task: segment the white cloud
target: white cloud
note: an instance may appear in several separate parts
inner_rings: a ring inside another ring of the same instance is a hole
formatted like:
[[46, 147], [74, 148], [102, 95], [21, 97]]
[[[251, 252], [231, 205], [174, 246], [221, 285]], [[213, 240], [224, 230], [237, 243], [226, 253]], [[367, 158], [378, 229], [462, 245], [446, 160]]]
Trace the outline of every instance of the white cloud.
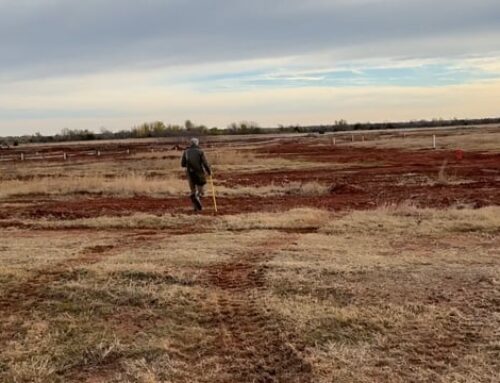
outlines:
[[[98, 78], [87, 80], [85, 87], [48, 94], [43, 91], [26, 99], [21, 96], [7, 97], [2, 93], [0, 104], [5, 105], [12, 110], [23, 109], [29, 118], [25, 118], [21, 115], [2, 122], [0, 126], [0, 135], [38, 131], [55, 133], [64, 127], [97, 129], [101, 126], [116, 129], [128, 128], [147, 120], [160, 120], [181, 123], [187, 118], [210, 125], [226, 126], [230, 121], [255, 120], [264, 126], [275, 126], [279, 124], [309, 124], [328, 123], [341, 118], [354, 122], [363, 121], [404, 120], [441, 117], [446, 118], [480, 116], [493, 116], [498, 112], [497, 97], [500, 92], [500, 82], [496, 82], [434, 88], [418, 87], [388, 87], [330, 88], [318, 87], [279, 89], [262, 89], [251, 91], [239, 91], [215, 93], [207, 93], [181, 88], [165, 88], [133, 87], [131, 92], [122, 92], [127, 76], [117, 76], [102, 89]], [[78, 117], [77, 111], [91, 110], [88, 116], [84, 113]], [[93, 110], [105, 110], [97, 119]], [[54, 109], [57, 115], [52, 116], [46, 112]], [[61, 90], [62, 84], [53, 84]], [[67, 83], [68, 88], [76, 84]], [[58, 110], [63, 117], [57, 117]], [[70, 116], [73, 109], [75, 117]]]
[[[334, 119], [374, 120], [491, 115], [497, 113], [493, 104], [498, 83], [483, 83], [479, 78], [462, 86], [416, 86], [400, 88], [383, 85], [367, 87], [366, 81], [354, 78], [349, 85], [357, 85], [356, 89], [328, 86], [323, 84], [328, 73], [346, 71], [362, 76], [370, 70], [439, 65], [482, 74], [499, 75], [500, 3], [496, 0], [405, 0], [274, 0], [196, 0], [86, 0], [0, 0], [0, 134], [31, 132], [35, 129], [54, 132], [65, 126], [97, 129], [101, 125], [117, 128], [127, 128], [146, 119], [161, 119], [167, 122], [181, 122], [187, 118], [210, 124], [225, 125], [232, 120], [251, 119], [268, 126], [280, 123], [326, 123]], [[269, 84], [255, 86], [250, 80], [244, 87], [238, 79], [241, 73], [254, 82], [288, 81], [291, 85], [285, 89]], [[216, 85], [212, 78], [223, 78]]]

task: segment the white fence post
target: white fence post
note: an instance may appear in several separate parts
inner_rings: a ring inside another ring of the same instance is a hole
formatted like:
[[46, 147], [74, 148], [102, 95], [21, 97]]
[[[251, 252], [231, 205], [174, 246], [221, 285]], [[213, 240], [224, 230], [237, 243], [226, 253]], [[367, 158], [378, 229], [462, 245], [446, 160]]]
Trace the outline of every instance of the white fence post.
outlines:
[[21, 153], [20, 157], [21, 161], [24, 161], [25, 160], [25, 156], [24, 153]]
[[436, 149], [436, 135], [433, 135], [433, 149]]
[[63, 159], [66, 160], [67, 160], [68, 156], [67, 158], [67, 154], [65, 151], [63, 154]]

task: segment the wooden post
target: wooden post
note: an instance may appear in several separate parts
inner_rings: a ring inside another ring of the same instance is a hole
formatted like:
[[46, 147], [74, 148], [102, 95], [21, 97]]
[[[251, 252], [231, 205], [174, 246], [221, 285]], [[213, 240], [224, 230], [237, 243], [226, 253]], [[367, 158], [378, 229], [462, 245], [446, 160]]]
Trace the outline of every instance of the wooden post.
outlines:
[[25, 160], [25, 156], [24, 153], [21, 153], [20, 156], [21, 161], [24, 161]]
[[362, 137], [362, 142], [366, 141], [365, 140], [364, 134]]
[[354, 142], [354, 136], [355, 135], [351, 134], [351, 142]]
[[67, 154], [65, 151], [63, 154], [63, 159], [66, 160], [67, 160], [68, 156], [67, 158]]
[[96, 153], [99, 158], [101, 155], [101, 154], [100, 150], [97, 150], [97, 153]]
[[433, 135], [433, 149], [436, 149], [436, 135]]
[[127, 149], [126, 152], [128, 156], [130, 153], [130, 149]]

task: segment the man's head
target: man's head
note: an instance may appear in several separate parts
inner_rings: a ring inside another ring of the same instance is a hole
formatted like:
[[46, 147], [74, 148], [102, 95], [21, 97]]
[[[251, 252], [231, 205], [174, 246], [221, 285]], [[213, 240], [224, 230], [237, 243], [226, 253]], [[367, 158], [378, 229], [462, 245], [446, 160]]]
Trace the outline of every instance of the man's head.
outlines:
[[194, 137], [190, 139], [190, 142], [192, 146], [198, 146], [199, 144], [199, 140], [198, 138], [194, 138]]

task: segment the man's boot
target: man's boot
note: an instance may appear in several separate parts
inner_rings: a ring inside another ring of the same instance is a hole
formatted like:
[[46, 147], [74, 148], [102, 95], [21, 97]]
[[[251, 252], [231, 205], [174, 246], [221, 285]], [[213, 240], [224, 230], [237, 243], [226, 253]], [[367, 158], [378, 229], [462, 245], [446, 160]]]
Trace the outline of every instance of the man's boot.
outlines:
[[202, 205], [200, 200], [196, 193], [191, 195], [191, 200], [193, 204], [195, 212], [196, 211], [201, 211], [202, 209]]

